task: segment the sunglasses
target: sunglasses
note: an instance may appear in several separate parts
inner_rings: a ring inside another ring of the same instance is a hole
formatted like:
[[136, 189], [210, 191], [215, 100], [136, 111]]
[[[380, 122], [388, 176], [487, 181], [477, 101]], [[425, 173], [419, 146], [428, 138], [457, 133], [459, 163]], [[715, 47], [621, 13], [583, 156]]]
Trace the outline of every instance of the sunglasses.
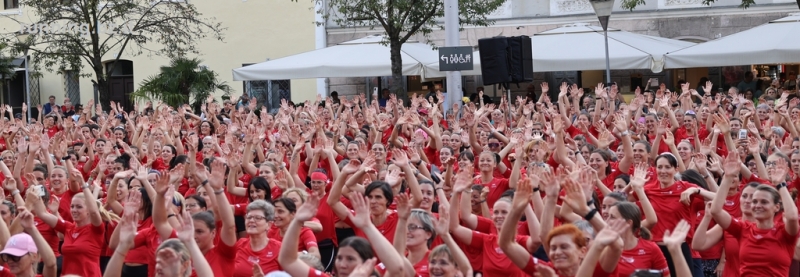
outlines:
[[18, 262], [25, 256], [15, 256], [7, 254], [2, 254], [4, 255], [0, 255], [0, 258], [2, 258], [2, 261], [5, 262], [13, 261], [14, 262]]
[[500, 146], [500, 144], [498, 143], [490, 143], [487, 145], [491, 148], [496, 148]]

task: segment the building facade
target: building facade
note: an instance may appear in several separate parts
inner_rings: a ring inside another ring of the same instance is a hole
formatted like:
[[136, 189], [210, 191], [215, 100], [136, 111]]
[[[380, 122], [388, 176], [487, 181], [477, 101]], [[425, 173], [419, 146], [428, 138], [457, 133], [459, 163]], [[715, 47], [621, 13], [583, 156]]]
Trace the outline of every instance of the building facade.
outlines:
[[[756, 0], [756, 4], [746, 9], [739, 8], [740, 0], [719, 0], [709, 6], [702, 5], [702, 0], [647, 0], [646, 4], [638, 6], [634, 11], [622, 10], [618, 1], [610, 19], [609, 28], [642, 34], [689, 41], [699, 43], [746, 30], [799, 11], [798, 3], [792, 0]], [[488, 27], [466, 27], [460, 32], [461, 46], [472, 46], [477, 49], [478, 39], [499, 36], [531, 35], [570, 24], [585, 23], [599, 26], [599, 22], [588, 0], [509, 0], [490, 16], [496, 23]], [[648, 70], [612, 70], [612, 81], [617, 82], [623, 92], [631, 91], [651, 78], [656, 78], [672, 87], [677, 85], [678, 80], [687, 80], [695, 86], [701, 77], [707, 77], [716, 84], [737, 83], [745, 70], [758, 68], [743, 64], [741, 67], [676, 69], [655, 73]], [[549, 81], [552, 87], [562, 81], [577, 83], [585, 88], [592, 88], [605, 79], [603, 71], [557, 72], [540, 72], [534, 63], [534, 83]], [[371, 91], [374, 86], [385, 85], [387, 78], [331, 78], [329, 82], [329, 91], [338, 91], [341, 96]], [[383, 32], [378, 28], [371, 30], [364, 28], [357, 29], [336, 27], [333, 22], [328, 22], [328, 45]], [[420, 80], [418, 76], [410, 76], [405, 79], [408, 92], [426, 91], [432, 86], [440, 87], [447, 83], [442, 80]], [[465, 96], [474, 93], [476, 88], [482, 85], [480, 76], [464, 76], [462, 81]], [[444, 45], [445, 31], [439, 30], [431, 34], [427, 39], [418, 34], [414, 39], [421, 42], [429, 41], [438, 46]], [[766, 75], [777, 74], [774, 67], [766, 66], [758, 69]], [[520, 84], [519, 88], [512, 86], [512, 94], [523, 94], [528, 84]], [[784, 71], [799, 72], [797, 66], [788, 65], [780, 68]], [[487, 88], [488, 94], [498, 96], [491, 88]], [[756, 41], [743, 41], [740, 43], [759, 43]]]
[[[315, 49], [315, 20], [314, 3], [307, 1], [251, 1], [246, 0], [216, 1], [190, 1], [204, 17], [212, 17], [227, 30], [223, 30], [224, 41], [205, 39], [197, 43], [200, 54], [195, 57], [203, 61], [202, 65], [219, 74], [219, 78], [235, 89], [230, 96], [235, 99], [244, 92], [260, 98], [261, 102], [280, 102], [280, 98], [289, 98], [295, 102], [315, 98], [316, 80], [269, 80], [244, 82], [233, 81], [231, 69], [308, 51]], [[56, 104], [61, 105], [65, 97], [71, 98], [73, 104], [84, 103], [94, 98], [93, 77], [79, 77], [77, 71], [54, 72], [43, 70], [37, 78], [31, 78], [31, 103], [46, 103], [51, 95], [56, 97]], [[161, 66], [169, 66], [169, 58], [143, 55], [130, 57], [125, 51], [110, 78], [112, 93], [127, 94], [137, 89], [143, 80], [158, 73]], [[28, 11], [15, 0], [4, 0], [4, 10], [0, 10], [0, 32], [12, 36], [21, 29], [19, 22], [30, 24], [34, 15]], [[9, 81], [3, 102], [19, 108], [25, 97], [24, 59], [20, 58], [16, 62], [20, 68], [16, 77]], [[112, 51], [103, 60], [110, 62], [117, 58]], [[88, 65], [84, 64], [83, 73], [92, 73]]]

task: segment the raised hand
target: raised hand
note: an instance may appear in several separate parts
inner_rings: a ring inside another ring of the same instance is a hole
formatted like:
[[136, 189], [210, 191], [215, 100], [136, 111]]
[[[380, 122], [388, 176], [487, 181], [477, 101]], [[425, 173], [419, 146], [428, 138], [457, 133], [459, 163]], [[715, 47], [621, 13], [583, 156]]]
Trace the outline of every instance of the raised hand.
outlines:
[[372, 223], [370, 218], [369, 205], [366, 197], [356, 192], [352, 192], [350, 198], [355, 214], [348, 214], [348, 217], [356, 228], [363, 229], [367, 227]]
[[690, 226], [686, 220], [681, 220], [671, 233], [668, 229], [665, 233], [662, 241], [668, 247], [673, 248], [671, 247], [679, 248], [684, 241], [687, 235], [690, 230]]
[[514, 194], [512, 205], [513, 209], [520, 210], [526, 208], [529, 204], [529, 202], [533, 193], [533, 188], [531, 179], [525, 178], [518, 183], [516, 192]]
[[407, 220], [409, 217], [411, 213], [410, 196], [406, 193], [399, 193], [395, 198], [395, 203], [397, 203], [397, 208], [396, 208], [398, 215], [399, 218]]
[[308, 197], [305, 203], [298, 208], [295, 214], [295, 220], [302, 222], [308, 221], [312, 219], [317, 214], [317, 210], [319, 206], [320, 202], [319, 195], [312, 193]]

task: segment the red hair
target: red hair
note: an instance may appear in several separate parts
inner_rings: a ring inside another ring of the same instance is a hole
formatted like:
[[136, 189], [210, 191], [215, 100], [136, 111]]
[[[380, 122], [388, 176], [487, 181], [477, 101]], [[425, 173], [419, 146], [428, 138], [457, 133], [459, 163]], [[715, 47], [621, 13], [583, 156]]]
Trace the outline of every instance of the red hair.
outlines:
[[583, 235], [583, 232], [577, 227], [572, 224], [566, 224], [555, 228], [550, 231], [547, 236], [545, 242], [545, 247], [549, 247], [551, 239], [556, 236], [567, 235], [572, 237], [573, 244], [574, 242], [578, 249], [579, 248], [587, 246], [587, 242]]

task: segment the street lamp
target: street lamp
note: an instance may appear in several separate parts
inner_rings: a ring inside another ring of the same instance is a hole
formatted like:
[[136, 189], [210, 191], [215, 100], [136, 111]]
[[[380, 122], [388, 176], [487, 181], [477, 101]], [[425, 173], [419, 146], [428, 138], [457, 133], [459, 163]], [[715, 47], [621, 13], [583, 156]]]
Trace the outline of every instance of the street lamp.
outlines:
[[25, 60], [25, 76], [26, 92], [27, 98], [26, 102], [29, 106], [27, 110], [27, 114], [28, 120], [30, 120], [32, 107], [31, 104], [30, 86], [29, 67], [28, 51], [30, 47], [32, 39], [31, 34], [27, 33], [20, 32], [16, 36], [23, 48], [23, 52]]
[[606, 70], [606, 83], [611, 83], [610, 72], [610, 66], [608, 44], [608, 37], [607, 32], [610, 16], [612, 12], [615, 1], [613, 0], [589, 0], [599, 20], [604, 32], [605, 42], [605, 48]]

